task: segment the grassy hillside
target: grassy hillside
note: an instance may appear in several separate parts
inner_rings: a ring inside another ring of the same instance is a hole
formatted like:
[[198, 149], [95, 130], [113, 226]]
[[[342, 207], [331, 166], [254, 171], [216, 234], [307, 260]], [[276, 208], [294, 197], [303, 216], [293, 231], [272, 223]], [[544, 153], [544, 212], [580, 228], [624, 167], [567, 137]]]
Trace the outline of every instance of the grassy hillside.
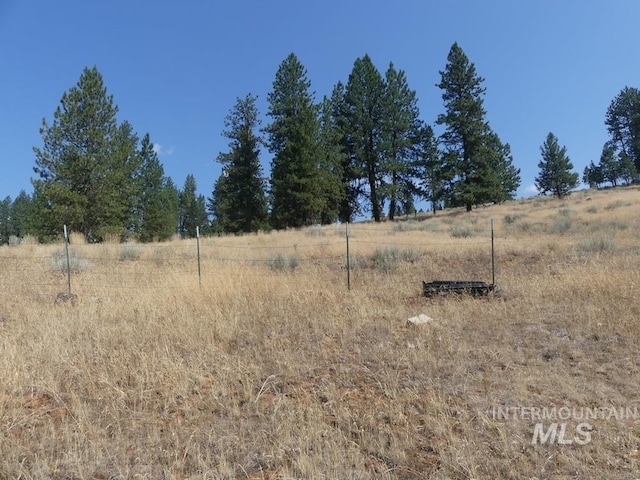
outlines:
[[[67, 289], [61, 245], [0, 247], [0, 479], [223, 479], [306, 479], [637, 478], [640, 467], [640, 411], [638, 399], [640, 327], [640, 189], [577, 192], [567, 199], [535, 198], [465, 212], [453, 211], [393, 223], [352, 225], [350, 233], [351, 291], [347, 290], [345, 227], [335, 226], [249, 236], [202, 239], [199, 280], [195, 239], [152, 245], [84, 245], [76, 235], [71, 240], [72, 290], [78, 297], [75, 305], [54, 303], [57, 294]], [[438, 279], [474, 279], [491, 281], [490, 219], [494, 219], [498, 296], [423, 298], [420, 282]], [[617, 418], [580, 419], [580, 409], [605, 412], [612, 407], [627, 409]], [[552, 423], [564, 424], [565, 435], [542, 441], [536, 428], [549, 432]], [[407, 318], [423, 313], [434, 319], [426, 325], [407, 326]], [[559, 412], [561, 407], [572, 409], [572, 414], [539, 420], [536, 411]], [[496, 411], [516, 413], [502, 418]]]

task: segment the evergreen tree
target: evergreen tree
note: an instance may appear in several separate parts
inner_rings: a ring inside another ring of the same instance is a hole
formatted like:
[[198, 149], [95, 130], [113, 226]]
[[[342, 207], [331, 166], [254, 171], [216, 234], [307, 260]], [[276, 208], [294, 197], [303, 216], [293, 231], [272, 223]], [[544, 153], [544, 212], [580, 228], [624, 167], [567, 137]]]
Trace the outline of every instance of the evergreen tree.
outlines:
[[38, 177], [34, 181], [34, 202], [39, 206], [34, 211], [34, 225], [39, 236], [43, 238], [50, 238], [60, 234], [63, 224], [76, 231], [82, 232], [89, 241], [98, 241], [108, 234], [124, 234], [130, 220], [131, 212], [133, 173], [136, 169], [135, 145], [137, 141], [128, 123], [118, 126], [116, 119], [118, 108], [105, 88], [101, 74], [94, 68], [85, 68], [77, 84], [62, 96], [61, 103], [54, 113], [54, 120], [50, 126], [44, 119], [40, 130], [44, 144], [42, 148], [34, 148], [36, 163], [34, 170]]
[[196, 193], [197, 187], [195, 178], [191, 173], [186, 177], [183, 190], [179, 194], [179, 232], [181, 237], [192, 238], [196, 238], [197, 228], [202, 232], [207, 226], [207, 217], [205, 197]]
[[619, 179], [622, 173], [620, 164], [615, 154], [615, 149], [608, 143], [603, 146], [599, 164], [600, 171], [605, 182], [610, 182], [612, 187], [616, 187]]
[[139, 152], [140, 160], [139, 168], [135, 175], [137, 192], [136, 198], [134, 223], [133, 228], [141, 242], [162, 241], [170, 239], [176, 231], [177, 219], [177, 205], [175, 201], [175, 188], [169, 184], [169, 179], [165, 176], [164, 169], [160, 162], [148, 132], [142, 139]]
[[487, 156], [487, 160], [488, 170], [485, 177], [485, 183], [489, 188], [485, 189], [486, 197], [479, 196], [478, 199], [488, 203], [492, 202], [499, 203], [513, 199], [516, 191], [519, 187], [521, 182], [520, 174], [520, 170], [513, 165], [513, 160], [509, 143], [503, 144], [495, 132], [490, 132], [485, 138], [485, 142], [483, 151]]
[[550, 132], [542, 146], [540, 147], [542, 158], [538, 165], [539, 173], [535, 180], [535, 185], [542, 195], [550, 192], [560, 198], [569, 194], [571, 190], [577, 186], [579, 178], [578, 174], [573, 172], [573, 165], [567, 155], [566, 147], [560, 147], [556, 136]]
[[9, 243], [10, 230], [11, 208], [11, 198], [12, 197], [8, 196], [4, 198], [4, 200], [0, 201], [0, 246]]
[[414, 145], [415, 158], [414, 163], [414, 168], [418, 182], [417, 186], [419, 195], [430, 203], [434, 215], [437, 210], [440, 203], [443, 198], [446, 191], [447, 181], [447, 176], [443, 166], [444, 163], [438, 150], [437, 142], [431, 126], [423, 123], [418, 132], [418, 137]]
[[342, 198], [340, 202], [338, 219], [343, 222], [351, 222], [358, 215], [362, 213], [360, 199], [364, 194], [362, 178], [362, 170], [353, 154], [353, 147], [350, 120], [350, 108], [346, 101], [346, 87], [341, 81], [334, 86], [330, 100], [332, 115], [335, 131], [336, 152], [341, 156], [341, 169], [342, 178], [340, 184]]
[[179, 216], [180, 208], [179, 204], [180, 194], [179, 190], [171, 178], [167, 176], [164, 180], [164, 185], [160, 199], [162, 205], [167, 214], [166, 225], [164, 221], [161, 223], [166, 230], [159, 230], [158, 240], [169, 239], [174, 235], [179, 232]]
[[351, 172], [364, 180], [366, 194], [369, 200], [373, 217], [376, 222], [381, 221], [384, 195], [384, 173], [381, 163], [383, 156], [383, 130], [385, 109], [384, 105], [385, 87], [384, 80], [368, 55], [355, 61], [346, 86], [343, 122], [345, 126], [346, 143], [350, 157], [350, 166]]
[[29, 222], [32, 211], [32, 197], [23, 190], [21, 190], [18, 195], [11, 204], [10, 213], [9, 230], [9, 234], [21, 239], [26, 235], [32, 233]]
[[417, 190], [414, 180], [414, 171], [412, 167], [412, 155], [414, 151], [414, 144], [418, 141], [421, 125], [416, 93], [409, 88], [404, 70], [396, 70], [392, 62], [386, 72], [385, 81], [382, 144], [383, 159], [381, 167], [387, 179], [381, 193], [389, 200], [389, 220], [394, 219], [400, 205], [407, 202]]
[[274, 228], [299, 227], [319, 222], [322, 208], [321, 201], [316, 194], [316, 186], [318, 181], [317, 150], [318, 118], [305, 68], [292, 52], [280, 65], [273, 83], [273, 89], [267, 96], [269, 106], [268, 115], [272, 118], [272, 122], [266, 129], [269, 150], [273, 155], [270, 184], [271, 222]]
[[636, 180], [638, 176], [638, 170], [633, 162], [630, 157], [623, 152], [620, 152], [618, 161], [619, 165], [619, 174], [621, 179], [628, 185], [632, 184]]
[[605, 182], [600, 165], [595, 165], [592, 159], [590, 164], [585, 167], [583, 174], [583, 179], [582, 181], [590, 186], [590, 188], [600, 188], [600, 185]]
[[243, 99], [238, 98], [234, 108], [225, 119], [226, 130], [222, 134], [229, 139], [229, 152], [219, 154], [217, 159], [223, 166], [223, 172], [215, 184], [210, 204], [210, 209], [217, 227], [223, 231], [235, 233], [246, 232], [255, 232], [265, 227], [267, 219], [267, 205], [261, 166], [259, 158], [261, 139], [255, 132], [260, 123], [255, 96], [248, 95]]
[[319, 117], [317, 169], [319, 173], [316, 185], [316, 195], [319, 200], [320, 221], [323, 225], [331, 223], [339, 219], [341, 207], [344, 201], [347, 191], [343, 181], [344, 175], [343, 166], [348, 158], [344, 151], [342, 144], [342, 135], [335, 113], [335, 105], [331, 99], [324, 97], [319, 107], [320, 113]]
[[482, 85], [484, 79], [477, 75], [475, 66], [455, 42], [450, 50], [445, 70], [440, 72], [442, 78], [438, 85], [443, 91], [442, 97], [445, 105], [445, 113], [438, 116], [437, 124], [446, 125], [446, 129], [439, 139], [444, 149], [443, 159], [446, 163], [444, 169], [449, 177], [448, 202], [452, 205], [464, 205], [469, 212], [475, 204], [502, 201], [515, 193], [514, 185], [519, 183], [519, 171], [511, 168], [511, 154], [491, 130], [485, 118], [486, 112], [483, 105], [485, 89]]
[[640, 89], [629, 87], [625, 87], [616, 97], [611, 103], [606, 113], [605, 124], [611, 137], [610, 144], [612, 148], [629, 158], [634, 164], [637, 170], [640, 170]]

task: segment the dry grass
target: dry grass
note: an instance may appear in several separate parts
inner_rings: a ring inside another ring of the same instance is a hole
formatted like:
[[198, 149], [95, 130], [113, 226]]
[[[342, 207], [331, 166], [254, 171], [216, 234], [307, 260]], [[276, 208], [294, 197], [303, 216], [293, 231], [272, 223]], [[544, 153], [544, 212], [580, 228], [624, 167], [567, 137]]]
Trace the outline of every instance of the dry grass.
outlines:
[[[66, 278], [50, 261], [62, 246], [21, 245], [1, 248], [0, 335], [0, 479], [149, 479], [296, 478], [305, 479], [636, 478], [640, 467], [640, 418], [594, 419], [591, 441], [585, 445], [531, 444], [536, 420], [494, 418], [492, 407], [638, 407], [640, 316], [639, 190], [582, 191], [563, 201], [536, 198], [467, 212], [445, 212], [422, 222], [351, 225], [352, 290], [347, 292], [344, 229], [336, 226], [289, 232], [205, 239], [201, 243], [201, 284], [198, 279], [195, 240], [147, 246], [87, 245], [75, 236], [70, 249], [87, 267], [72, 276], [72, 291], [79, 296], [76, 305], [53, 305], [57, 293], [66, 291]], [[497, 282], [507, 298], [421, 297], [421, 280], [448, 279], [491, 280], [489, 219], [496, 221]], [[379, 268], [374, 261], [386, 248], [400, 252], [392, 269]], [[435, 320], [428, 325], [408, 328], [405, 320], [424, 312]], [[274, 256], [297, 257], [296, 268], [273, 268]], [[579, 420], [567, 420], [568, 438], [572, 438]], [[463, 230], [473, 235], [451, 236]]]

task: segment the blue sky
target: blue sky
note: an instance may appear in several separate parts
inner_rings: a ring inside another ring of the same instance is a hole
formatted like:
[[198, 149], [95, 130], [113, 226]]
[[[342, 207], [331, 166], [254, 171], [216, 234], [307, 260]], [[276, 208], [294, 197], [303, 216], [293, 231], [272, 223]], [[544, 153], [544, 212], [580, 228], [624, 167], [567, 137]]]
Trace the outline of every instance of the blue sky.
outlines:
[[[76, 84], [84, 67], [96, 65], [120, 110], [119, 121], [128, 120], [141, 138], [148, 131], [159, 152], [166, 173], [181, 188], [188, 173], [195, 175], [199, 192], [209, 197], [221, 170], [215, 160], [219, 152], [227, 150], [227, 140], [221, 135], [225, 118], [239, 97], [256, 94], [264, 125], [268, 124], [266, 98], [281, 62], [293, 51], [305, 67], [317, 99], [329, 94], [338, 81], [346, 82], [355, 60], [368, 53], [383, 74], [390, 62], [406, 72], [410, 87], [417, 92], [422, 119], [432, 124], [444, 109], [438, 84], [451, 45], [457, 41], [485, 80], [487, 119], [503, 141], [510, 143], [515, 165], [522, 170], [522, 184], [517, 196], [529, 196], [538, 168], [541, 145], [550, 131], [560, 139], [579, 174], [590, 160], [598, 161], [607, 134], [604, 120], [607, 107], [624, 86], [640, 87], [640, 3], [636, 0], [449, 0], [350, 1], [238, 0], [133, 1], [129, 0], [0, 0], [0, 198], [16, 196], [22, 188], [31, 194], [34, 160], [33, 147], [43, 146], [39, 130], [43, 117], [50, 121], [63, 93]], [[263, 151], [262, 160], [267, 174], [271, 155]]]

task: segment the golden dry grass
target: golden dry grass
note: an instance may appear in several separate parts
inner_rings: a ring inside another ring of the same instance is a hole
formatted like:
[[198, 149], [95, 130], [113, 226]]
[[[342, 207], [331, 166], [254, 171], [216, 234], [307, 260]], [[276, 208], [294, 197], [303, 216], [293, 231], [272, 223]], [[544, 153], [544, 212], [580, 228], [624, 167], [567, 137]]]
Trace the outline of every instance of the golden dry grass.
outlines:
[[[436, 217], [377, 225], [365, 223], [350, 226], [351, 290], [347, 292], [344, 227], [333, 226], [296, 231], [201, 240], [201, 282], [198, 277], [195, 239], [152, 245], [86, 245], [76, 236], [72, 237], [72, 291], [79, 296], [75, 306], [54, 303], [57, 293], [67, 291], [66, 278], [55, 261], [64, 247], [29, 245], [0, 248], [0, 479], [223, 479], [332, 479], [637, 478], [640, 467], [640, 418], [593, 419], [589, 444], [532, 444], [536, 419], [495, 417], [493, 408], [610, 407], [638, 408], [640, 286], [640, 190], [628, 189], [579, 192], [564, 200], [534, 198], [467, 212], [440, 212]], [[498, 283], [505, 296], [424, 298], [421, 294], [422, 280], [471, 279], [490, 281], [490, 219], [494, 219]], [[435, 320], [420, 327], [407, 327], [407, 319], [424, 312]], [[572, 439], [580, 419], [567, 420], [567, 437]]]

